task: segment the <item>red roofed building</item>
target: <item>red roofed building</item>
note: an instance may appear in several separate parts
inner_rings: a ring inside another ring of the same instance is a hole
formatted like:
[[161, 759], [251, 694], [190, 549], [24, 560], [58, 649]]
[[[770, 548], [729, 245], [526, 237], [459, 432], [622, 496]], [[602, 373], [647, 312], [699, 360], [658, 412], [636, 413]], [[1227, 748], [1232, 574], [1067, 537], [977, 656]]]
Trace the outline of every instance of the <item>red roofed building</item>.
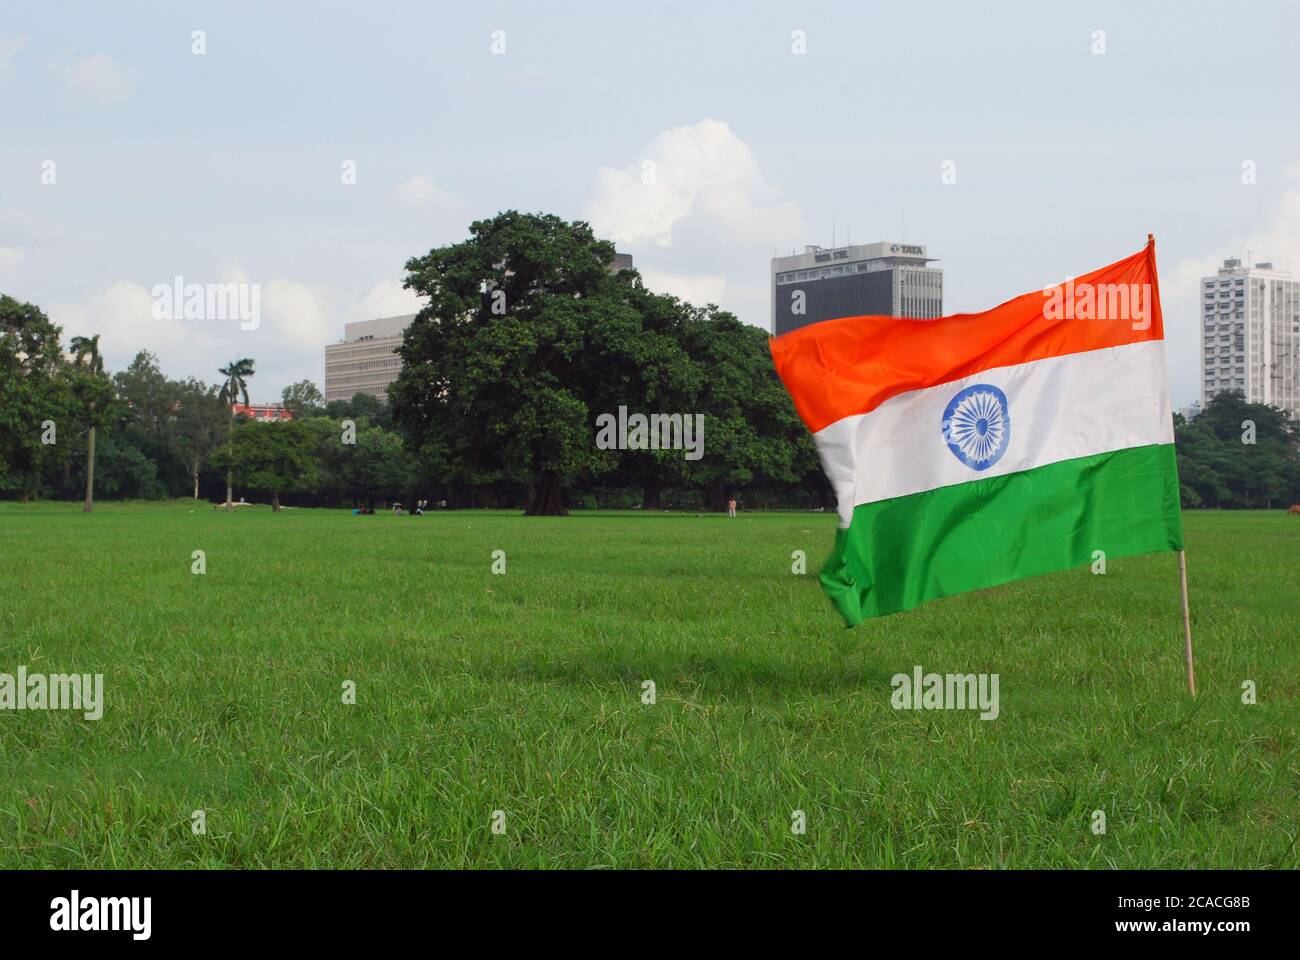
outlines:
[[233, 404], [233, 409], [236, 414], [241, 414], [257, 421], [268, 421], [289, 420], [293, 419], [292, 412], [280, 404], [237, 404]]

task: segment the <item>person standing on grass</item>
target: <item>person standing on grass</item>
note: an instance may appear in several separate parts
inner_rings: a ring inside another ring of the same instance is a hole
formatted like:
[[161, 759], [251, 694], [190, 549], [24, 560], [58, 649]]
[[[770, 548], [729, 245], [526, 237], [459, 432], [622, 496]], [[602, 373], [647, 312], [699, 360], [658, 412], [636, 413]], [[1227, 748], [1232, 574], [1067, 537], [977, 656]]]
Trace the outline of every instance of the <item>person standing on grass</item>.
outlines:
[[737, 515], [737, 500], [733, 497], [728, 500], [727, 506], [728, 508], [728, 516], [734, 519]]

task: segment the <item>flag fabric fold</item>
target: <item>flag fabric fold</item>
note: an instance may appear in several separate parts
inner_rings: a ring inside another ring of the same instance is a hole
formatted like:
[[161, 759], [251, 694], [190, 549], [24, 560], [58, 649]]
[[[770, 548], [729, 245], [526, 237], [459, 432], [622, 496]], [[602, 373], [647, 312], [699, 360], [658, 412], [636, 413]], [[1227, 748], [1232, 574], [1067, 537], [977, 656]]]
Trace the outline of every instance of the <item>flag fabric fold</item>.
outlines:
[[909, 609], [924, 601], [1088, 563], [1102, 550], [1107, 559], [1182, 548], [1179, 496], [1154, 250], [1154, 240], [1140, 253], [1060, 285], [1020, 296], [986, 312], [922, 320], [874, 316], [850, 317], [813, 324], [770, 340], [775, 367], [814, 438], [823, 467], [837, 497], [839, 522], [834, 548], [821, 573], [822, 587], [848, 623]]

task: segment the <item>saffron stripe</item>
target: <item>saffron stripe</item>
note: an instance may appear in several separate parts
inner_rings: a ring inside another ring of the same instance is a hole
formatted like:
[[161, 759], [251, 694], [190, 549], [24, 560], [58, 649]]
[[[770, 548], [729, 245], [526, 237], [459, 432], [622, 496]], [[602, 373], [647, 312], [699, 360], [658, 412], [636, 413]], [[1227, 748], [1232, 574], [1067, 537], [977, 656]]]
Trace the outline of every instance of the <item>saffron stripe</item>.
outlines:
[[1143, 251], [1071, 281], [1069, 291], [1079, 291], [1150, 290], [1150, 297], [1143, 297], [1146, 314], [1139, 314], [1131, 300], [1127, 305], [1105, 298], [1107, 319], [1079, 319], [1079, 314], [1097, 316], [1095, 297], [1091, 311], [1074, 310], [1076, 297], [1049, 298], [1045, 294], [1057, 287], [1025, 294], [981, 314], [959, 314], [931, 320], [870, 316], [823, 321], [770, 340], [774, 364], [807, 427], [814, 433], [847, 416], [869, 412], [893, 396], [965, 378], [979, 372], [1045, 358], [1163, 339], [1163, 324], [1158, 299], [1154, 246], [1151, 242]]

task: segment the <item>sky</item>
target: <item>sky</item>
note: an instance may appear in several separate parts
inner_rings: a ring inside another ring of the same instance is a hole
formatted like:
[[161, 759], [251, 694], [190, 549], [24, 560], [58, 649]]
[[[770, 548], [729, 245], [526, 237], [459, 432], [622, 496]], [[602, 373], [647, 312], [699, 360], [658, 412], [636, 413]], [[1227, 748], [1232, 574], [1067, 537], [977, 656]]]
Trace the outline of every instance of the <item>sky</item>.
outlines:
[[[344, 322], [418, 310], [402, 283], [406, 259], [466, 238], [469, 223], [509, 208], [583, 219], [633, 257], [650, 288], [718, 304], [759, 327], [769, 324], [769, 259], [813, 243], [923, 242], [944, 272], [945, 313], [974, 312], [1130, 255], [1155, 234], [1174, 404], [1181, 407], [1198, 397], [1198, 280], [1232, 255], [1300, 270], [1300, 70], [1295, 61], [1300, 4], [1261, 2], [1235, 7], [1209, 2], [1036, 3], [714, 2], [304, 3], [24, 3], [0, 1], [0, 292], [40, 305], [68, 336], [99, 334], [109, 369], [122, 369], [141, 348], [156, 353], [167, 375], [216, 381], [218, 367], [238, 357], [254, 357], [253, 400], [277, 401], [283, 386], [306, 377], [323, 387], [324, 345], [341, 339]], [[256, 330], [236, 318], [159, 316], [153, 290], [179, 276], [186, 284], [255, 283], [261, 302]]]

